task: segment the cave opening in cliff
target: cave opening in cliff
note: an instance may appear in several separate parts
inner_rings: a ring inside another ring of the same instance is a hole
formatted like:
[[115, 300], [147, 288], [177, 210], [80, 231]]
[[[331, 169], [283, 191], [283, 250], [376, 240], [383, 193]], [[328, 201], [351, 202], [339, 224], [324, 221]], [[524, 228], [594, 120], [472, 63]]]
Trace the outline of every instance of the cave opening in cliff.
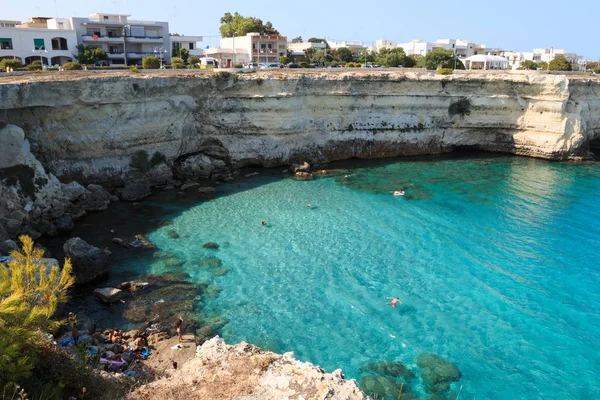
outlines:
[[589, 150], [594, 160], [600, 160], [600, 137], [596, 138], [589, 141]]

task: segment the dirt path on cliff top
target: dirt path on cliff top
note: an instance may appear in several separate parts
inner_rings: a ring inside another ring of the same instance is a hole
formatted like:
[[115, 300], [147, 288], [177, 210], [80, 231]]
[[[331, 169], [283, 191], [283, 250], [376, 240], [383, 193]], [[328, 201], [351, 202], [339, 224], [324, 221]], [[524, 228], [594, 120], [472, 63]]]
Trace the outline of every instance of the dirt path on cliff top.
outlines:
[[[0, 84], [28, 83], [35, 82], [66, 81], [84, 79], [98, 79], [114, 77], [134, 77], [141, 78], [164, 77], [197, 77], [208, 76], [220, 71], [237, 72], [225, 70], [195, 70], [157, 70], [147, 71], [141, 70], [137, 73], [125, 70], [56, 71], [40, 72], [20, 72], [8, 73], [0, 72]], [[273, 77], [288, 75], [314, 75], [318, 76], [327, 75], [361, 76], [372, 75], [403, 75], [409, 73], [416, 73], [436, 76], [437, 72], [420, 69], [396, 68], [373, 69], [369, 68], [340, 68], [338, 69], [295, 69], [261, 70], [244, 74], [250, 76]], [[539, 75], [547, 75], [547, 72], [530, 71], [526, 72], [522, 71], [511, 72], [507, 71], [483, 71], [469, 70], [456, 72], [453, 76], [457, 77], [478, 76], [512, 76], [524, 74]], [[600, 79], [600, 75], [568, 74], [568, 79]]]
[[161, 341], [153, 345], [155, 348], [148, 359], [144, 361], [144, 364], [159, 373], [163, 373], [165, 370], [173, 368], [173, 360], [177, 363], [178, 368], [194, 358], [196, 353], [196, 346], [193, 335], [183, 335], [183, 341], [180, 343], [182, 348], [178, 350], [171, 349], [179, 343], [176, 335], [169, 339]]

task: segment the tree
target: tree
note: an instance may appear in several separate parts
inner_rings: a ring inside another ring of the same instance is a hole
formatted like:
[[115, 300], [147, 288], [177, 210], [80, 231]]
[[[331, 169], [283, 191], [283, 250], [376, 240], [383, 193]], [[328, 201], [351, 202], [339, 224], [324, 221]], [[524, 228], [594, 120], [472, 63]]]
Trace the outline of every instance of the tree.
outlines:
[[280, 56], [279, 62], [282, 64], [288, 64], [290, 62], [290, 58], [286, 56], [282, 56], [281, 58]]
[[256, 32], [267, 35], [274, 34], [280, 34], [272, 25], [270, 21], [265, 24], [264, 25], [261, 19], [250, 17], [244, 17], [236, 12], [235, 14], [227, 13], [220, 19], [221, 25], [220, 30], [222, 37], [244, 36], [248, 33], [252, 32]]
[[61, 271], [57, 265], [50, 268], [42, 258], [45, 251], [34, 247], [33, 239], [24, 235], [19, 238], [22, 244], [22, 250], [10, 252], [14, 259], [10, 261], [8, 267], [0, 264], [0, 390], [16, 383], [30, 374], [36, 363], [36, 350], [42, 341], [41, 333], [47, 333], [59, 327], [61, 323], [51, 319], [59, 304], [67, 301], [67, 289], [74, 284], [70, 259], [66, 259]]
[[403, 49], [404, 48], [398, 47], [390, 49], [383, 47], [385, 48], [381, 48], [376, 58], [376, 62], [383, 65], [387, 67], [392, 67], [403, 66], [406, 64], [404, 63], [414, 65], [413, 61], [407, 61], [408, 58]]
[[197, 56], [190, 56], [188, 59], [189, 64], [193, 66], [194, 66], [199, 63], [200, 63], [200, 58]]
[[548, 67], [549, 70], [558, 71], [570, 71], [572, 70], [572, 66], [571, 64], [566, 58], [562, 57], [557, 57], [549, 62]]
[[526, 60], [522, 62], [521, 61], [520, 66], [525, 70], [537, 70], [538, 66], [538, 64], [533, 61], [530, 60]]
[[537, 63], [538, 68], [542, 69], [543, 70], [547, 70], [548, 68], [548, 63], [544, 61], [540, 61], [542, 62]]
[[342, 47], [337, 49], [334, 51], [334, 58], [338, 61], [345, 62], [349, 62], [353, 61], [353, 55], [350, 49], [346, 47]]
[[452, 50], [448, 50], [437, 48], [432, 51], [425, 56], [425, 60], [424, 64], [426, 69], [433, 70], [440, 68], [446, 68], [453, 69], [456, 64], [456, 69], [464, 69], [464, 66], [462, 62], [456, 58], [454, 53]]
[[315, 53], [316, 53], [317, 49], [311, 47], [304, 50], [305, 58], [309, 60], [311, 60]]
[[325, 53], [325, 50], [319, 49], [318, 51], [317, 49], [309, 60], [311, 62], [315, 62], [323, 65], [327, 62], [333, 61], [333, 57], [330, 52]]
[[181, 48], [173, 48], [172, 53], [172, 57], [177, 57], [181, 58], [185, 63], [188, 60], [189, 56], [189, 50], [183, 47], [179, 47]]
[[106, 52], [100, 47], [90, 47], [80, 44], [76, 46], [78, 53], [73, 55], [78, 62], [83, 65], [93, 64], [101, 60], [106, 60], [107, 58]]
[[600, 66], [598, 62], [593, 62], [589, 61], [585, 63], [586, 69], [587, 70], [594, 70]]
[[303, 41], [301, 36], [299, 36], [297, 37], [293, 39], [292, 38], [292, 43], [302, 43]]
[[414, 63], [413, 66], [417, 68], [424, 68], [425, 66], [425, 57], [422, 55], [417, 54], [414, 54], [409, 56], [409, 57], [412, 61]]
[[376, 57], [378, 53], [366, 51], [362, 53], [361, 53], [358, 58], [358, 62], [362, 64], [367, 63], [371, 63], [375, 62]]

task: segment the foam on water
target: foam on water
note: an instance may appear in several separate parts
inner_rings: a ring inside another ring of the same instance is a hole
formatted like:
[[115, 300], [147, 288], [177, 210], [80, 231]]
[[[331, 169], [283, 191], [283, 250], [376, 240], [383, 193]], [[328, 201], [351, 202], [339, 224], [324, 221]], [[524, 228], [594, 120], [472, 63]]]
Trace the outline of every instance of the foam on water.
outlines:
[[[224, 315], [229, 321], [221, 333], [228, 342], [246, 341], [280, 352], [293, 350], [299, 359], [311, 361], [330, 371], [341, 366], [347, 377], [359, 378], [361, 366], [376, 360], [397, 360], [414, 369], [416, 356], [423, 352], [434, 353], [455, 364], [461, 372], [462, 397], [488, 399], [577, 399], [598, 398], [600, 391], [600, 269], [597, 254], [600, 247], [600, 171], [597, 164], [570, 165], [510, 157], [488, 157], [385, 163], [353, 170], [349, 180], [340, 175], [306, 182], [270, 177], [221, 187], [228, 194], [188, 209], [176, 217], [173, 225], [153, 231], [149, 237], [162, 250], [173, 251], [187, 263], [180, 268], [198, 280], [213, 279], [223, 290], [216, 299], [205, 299], [206, 310]], [[227, 274], [217, 277], [198, 266], [198, 260], [210, 256], [220, 257]], [[395, 308], [386, 305], [388, 296], [397, 296], [405, 303]], [[203, 242], [219, 242], [220, 250], [202, 249]], [[394, 197], [389, 192], [398, 189], [406, 190], [406, 196]], [[168, 230], [175, 229], [181, 238], [168, 238]], [[417, 380], [414, 391], [425, 394]], [[153, 269], [162, 270], [157, 261]]]

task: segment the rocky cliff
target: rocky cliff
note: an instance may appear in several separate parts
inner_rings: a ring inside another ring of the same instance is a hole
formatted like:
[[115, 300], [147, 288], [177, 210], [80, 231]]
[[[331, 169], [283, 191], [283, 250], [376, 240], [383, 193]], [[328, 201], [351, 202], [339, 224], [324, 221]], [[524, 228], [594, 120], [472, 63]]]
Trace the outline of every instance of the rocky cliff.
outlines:
[[122, 184], [131, 172], [131, 157], [136, 151], [146, 150], [151, 157], [156, 151], [164, 154], [176, 174], [220, 178], [229, 175], [229, 168], [251, 165], [274, 166], [300, 160], [318, 163], [355, 157], [369, 158], [442, 153], [464, 146], [485, 150], [552, 159], [566, 159], [586, 155], [590, 140], [600, 137], [600, 80], [593, 78], [569, 77], [560, 75], [471, 73], [442, 76], [424, 72], [363, 71], [329, 73], [320, 72], [302, 73], [279, 71], [240, 75], [221, 73], [87, 75], [74, 73], [70, 78], [0, 82], [0, 120], [22, 127], [31, 145], [31, 150], [46, 168], [59, 177], [76, 177], [81, 180]]
[[88, 73], [36, 74], [0, 79], [0, 238], [0, 254], [5, 240], [26, 232], [33, 236], [69, 229], [73, 220], [89, 211], [105, 209], [113, 197], [100, 186], [126, 186], [120, 194], [123, 199], [133, 201], [150, 194], [149, 186], [174, 183], [173, 180], [228, 179], [237, 168], [247, 166], [275, 166], [300, 161], [318, 163], [351, 158], [374, 158], [449, 152], [464, 147], [551, 159], [588, 158], [590, 146], [600, 149], [600, 80], [593, 77], [514, 73], [463, 73], [447, 76], [426, 72], [348, 70], [339, 72], [271, 71], [240, 75], [227, 72]]
[[341, 369], [329, 374], [313, 364], [296, 360], [291, 352], [283, 355], [263, 351], [252, 345], [243, 342], [236, 345], [226, 345], [222, 338], [215, 337], [198, 348], [195, 358], [187, 362], [178, 370], [166, 370], [166, 376], [156, 381], [141, 387], [132, 393], [128, 398], [132, 400], [137, 399], [164, 399], [168, 398], [187, 399], [218, 399], [249, 400], [276, 399], [325, 399], [348, 400], [366, 400], [370, 399], [357, 387], [355, 380], [345, 380]]

